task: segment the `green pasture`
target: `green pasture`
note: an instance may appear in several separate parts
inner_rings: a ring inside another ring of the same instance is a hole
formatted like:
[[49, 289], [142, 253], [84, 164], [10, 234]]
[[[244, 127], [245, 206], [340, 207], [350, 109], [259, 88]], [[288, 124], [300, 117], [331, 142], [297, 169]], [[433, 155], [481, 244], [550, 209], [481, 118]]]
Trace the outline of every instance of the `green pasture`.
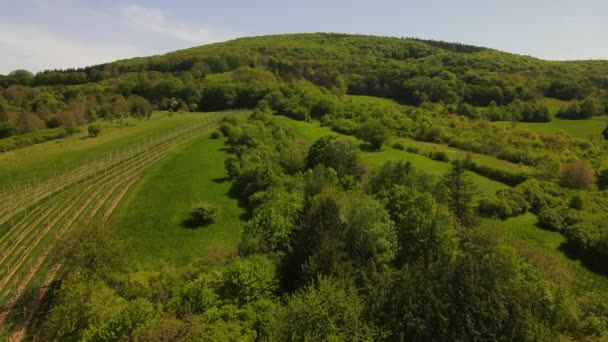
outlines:
[[[196, 259], [214, 254], [226, 254], [233, 253], [240, 236], [243, 210], [239, 208], [237, 201], [228, 195], [231, 184], [224, 168], [224, 161], [228, 155], [224, 148], [224, 139], [211, 139], [208, 132], [202, 137], [175, 152], [148, 170], [143, 178], [134, 185], [117, 208], [111, 220], [111, 226], [121, 238], [127, 240], [131, 249], [134, 266], [140, 270], [156, 270], [164, 264], [173, 264], [184, 265]], [[205, 201], [213, 204], [220, 208], [218, 220], [209, 226], [194, 228], [187, 224], [192, 205], [198, 201]]]
[[9, 186], [16, 183], [49, 177], [60, 173], [69, 168], [79, 165], [86, 161], [100, 157], [109, 152], [124, 147], [141, 140], [159, 135], [178, 128], [186, 126], [201, 118], [202, 113], [178, 113], [170, 115], [156, 111], [150, 119], [131, 119], [132, 125], [121, 125], [116, 122], [112, 123], [104, 122], [100, 135], [94, 138], [89, 138], [86, 126], [81, 127], [81, 131], [70, 138], [49, 141], [0, 154], [0, 187]]

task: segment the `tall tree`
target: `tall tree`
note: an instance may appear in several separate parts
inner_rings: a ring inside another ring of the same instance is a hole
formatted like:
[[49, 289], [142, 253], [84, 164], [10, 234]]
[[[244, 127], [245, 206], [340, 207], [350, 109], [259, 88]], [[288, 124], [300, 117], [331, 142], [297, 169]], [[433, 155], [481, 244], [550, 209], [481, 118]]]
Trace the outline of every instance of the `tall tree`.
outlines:
[[462, 161], [456, 161], [450, 171], [444, 175], [443, 182], [447, 189], [449, 207], [462, 227], [470, 227], [474, 225], [477, 217], [474, 208], [473, 198], [477, 192], [477, 186], [469, 175], [465, 173], [466, 169]]

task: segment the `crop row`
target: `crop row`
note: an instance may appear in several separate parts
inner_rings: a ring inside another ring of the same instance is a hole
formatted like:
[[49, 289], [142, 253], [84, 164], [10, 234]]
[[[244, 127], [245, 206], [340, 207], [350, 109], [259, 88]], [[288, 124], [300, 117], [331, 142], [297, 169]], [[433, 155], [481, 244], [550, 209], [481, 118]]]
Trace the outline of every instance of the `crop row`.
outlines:
[[208, 115], [205, 119], [188, 127], [160, 136], [133, 144], [132, 146], [109, 153], [102, 157], [74, 168], [59, 175], [43, 181], [17, 185], [1, 193], [0, 196], [3, 200], [0, 204], [0, 224], [4, 223], [23, 211], [28, 210], [29, 206], [50, 196], [72, 185], [87, 179], [97, 177], [100, 171], [106, 170], [113, 165], [121, 162], [132, 157], [137, 154], [142, 153], [142, 151], [162, 145], [168, 141], [194, 133], [201, 127], [205, 125], [210, 118]]
[[[32, 279], [53, 279], [54, 273], [47, 276], [37, 273], [44, 268], [48, 272], [57, 272], [58, 267], [47, 267], [49, 258], [56, 249], [65, 233], [75, 226], [89, 225], [93, 219], [99, 217], [103, 220], [107, 219], [115, 207], [131, 185], [135, 182], [146, 168], [165, 156], [172, 147], [196, 136], [206, 129], [213, 120], [208, 117], [197, 124], [111, 154], [77, 169], [68, 177], [61, 178], [64, 184], [54, 186], [54, 190], [50, 190], [48, 185], [38, 186], [34, 185], [30, 189], [47, 189], [43, 191], [35, 191], [24, 192], [23, 198], [14, 197], [15, 201], [34, 201], [18, 214], [10, 217], [12, 221], [0, 239], [0, 303], [7, 303], [7, 309], [15, 304]], [[0, 322], [6, 317], [0, 313]]]

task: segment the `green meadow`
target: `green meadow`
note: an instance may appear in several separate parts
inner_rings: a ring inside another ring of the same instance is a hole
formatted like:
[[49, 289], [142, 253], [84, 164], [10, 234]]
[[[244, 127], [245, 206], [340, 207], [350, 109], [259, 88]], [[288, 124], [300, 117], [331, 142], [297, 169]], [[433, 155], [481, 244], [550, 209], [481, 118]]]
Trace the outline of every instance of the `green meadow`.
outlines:
[[[376, 168], [389, 161], [394, 160], [403, 160], [411, 162], [415, 167], [432, 176], [440, 177], [446, 173], [450, 168], [450, 164], [446, 162], [436, 161], [421, 155], [401, 150], [388, 146], [384, 146], [381, 151], [368, 152], [366, 151], [362, 152], [362, 157], [369, 167]], [[332, 131], [330, 128], [321, 126], [316, 122], [310, 123], [301, 121], [297, 121], [284, 116], [276, 116], [276, 119], [293, 129], [298, 135], [311, 142], [323, 136], [330, 135], [340, 135]], [[492, 193], [500, 189], [509, 187], [502, 183], [487, 178], [471, 172], [470, 174], [479, 187], [479, 190], [484, 193]]]
[[155, 112], [150, 119], [132, 119], [130, 125], [120, 125], [116, 123], [103, 122], [101, 134], [94, 138], [90, 138], [85, 127], [81, 127], [81, 132], [67, 138], [49, 141], [0, 154], [0, 187], [10, 185], [21, 182], [44, 178], [59, 174], [66, 169], [76, 166], [115, 150], [126, 147], [144, 139], [153, 137], [187, 125], [201, 119], [201, 113], [177, 113], [172, 115], [162, 112]]
[[[242, 223], [240, 219], [243, 212], [239, 207], [237, 201], [228, 195], [231, 184], [224, 168], [224, 163], [227, 153], [224, 149], [224, 139], [211, 139], [208, 133], [190, 144], [174, 153], [148, 170], [143, 178], [130, 190], [117, 209], [110, 223], [120, 238], [127, 240], [132, 254], [132, 260], [136, 268], [142, 270], [156, 269], [163, 264], [173, 264], [182, 265], [204, 256], [212, 254], [225, 255], [233, 252], [239, 239]], [[187, 223], [193, 203], [204, 200], [221, 208], [217, 221], [208, 226], [196, 228], [190, 227]]]

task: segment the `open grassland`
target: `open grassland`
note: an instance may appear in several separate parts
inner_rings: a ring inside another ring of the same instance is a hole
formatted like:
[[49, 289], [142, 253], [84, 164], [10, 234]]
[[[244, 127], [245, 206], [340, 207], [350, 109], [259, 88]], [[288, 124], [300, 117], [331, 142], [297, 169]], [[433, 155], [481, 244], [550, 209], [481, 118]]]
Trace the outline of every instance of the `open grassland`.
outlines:
[[[582, 138], [596, 138], [600, 137], [602, 132], [608, 123], [608, 116], [599, 116], [584, 120], [569, 120], [554, 118], [551, 122], [545, 123], [536, 123], [522, 122], [516, 123], [515, 127], [519, 129], [524, 129], [538, 133], [551, 133], [553, 134], [563, 132], [573, 137]], [[494, 124], [505, 126], [511, 126], [511, 123], [503, 122], [497, 122]]]
[[[440, 177], [446, 173], [450, 168], [450, 163], [437, 161], [421, 155], [393, 148], [394, 147], [384, 146], [381, 151], [369, 152], [363, 152], [362, 157], [369, 167], [376, 168], [388, 161], [395, 160], [403, 160], [411, 162], [414, 167], [432, 176]], [[313, 141], [323, 136], [330, 135], [340, 135], [334, 132], [330, 128], [321, 126], [317, 123], [310, 123], [301, 121], [297, 121], [283, 116], [277, 116], [276, 119], [284, 123], [294, 130], [299, 135], [305, 139]], [[470, 174], [479, 187], [479, 190], [484, 193], [492, 193], [500, 189], [509, 187], [502, 183], [487, 178], [471, 172]]]
[[89, 138], [85, 127], [81, 127], [81, 132], [71, 137], [42, 143], [0, 154], [0, 188], [37, 179], [47, 178], [61, 173], [65, 170], [88, 160], [92, 160], [111, 151], [128, 146], [143, 139], [162, 134], [195, 122], [200, 119], [201, 113], [178, 113], [171, 115], [161, 112], [155, 112], [150, 119], [133, 120], [134, 125], [127, 126], [104, 122], [99, 137]]
[[[231, 184], [224, 168], [224, 161], [227, 156], [222, 139], [211, 139], [207, 133], [184, 149], [175, 152], [171, 157], [156, 165], [132, 189], [117, 210], [111, 222], [120, 237], [131, 241], [134, 265], [141, 269], [158, 270], [163, 263], [184, 264], [211, 253], [232, 253], [240, 237], [240, 216], [244, 213], [238, 206], [237, 200], [230, 198], [228, 194]], [[220, 213], [216, 222], [206, 227], [189, 227], [187, 223], [192, 205], [198, 201], [205, 201], [220, 207]]]
[[[79, 227], [95, 224], [103, 226], [128, 190], [142, 175], [145, 170], [174, 151], [177, 147], [189, 142], [212, 129], [222, 115], [218, 114], [200, 114], [197, 121], [191, 121], [179, 128], [169, 131], [150, 140], [144, 140], [130, 147], [115, 151], [109, 155], [81, 166], [62, 178], [54, 179], [64, 184], [57, 184], [48, 191], [47, 182], [40, 187], [33, 187], [34, 191], [25, 191], [6, 198], [0, 211], [0, 327], [13, 313], [22, 311], [26, 307], [33, 310], [17, 315], [17, 319], [9, 323], [28, 321], [35, 310], [36, 304], [59, 271], [62, 263], [57, 253], [61, 246], [65, 235]], [[29, 301], [23, 301], [21, 296], [34, 290], [34, 294]], [[16, 203], [20, 206], [19, 210], [14, 210], [10, 203]]]
[[[584, 120], [568, 120], [555, 117], [555, 115], [559, 109], [567, 105], [568, 101], [559, 100], [557, 99], [545, 98], [543, 101], [548, 105], [550, 113], [553, 117], [551, 122], [544, 123], [528, 122], [519, 122], [515, 124], [516, 129], [524, 129], [538, 133], [556, 133], [563, 132], [573, 137], [584, 138], [595, 138], [600, 137], [602, 132], [608, 123], [608, 116], [605, 115]], [[495, 124], [503, 126], [512, 126], [511, 122], [496, 122]]]
[[559, 110], [563, 107], [567, 106], [569, 102], [567, 101], [562, 100], [558, 99], [545, 97], [544, 99], [543, 97], [543, 101], [547, 106], [551, 115], [555, 116]]

